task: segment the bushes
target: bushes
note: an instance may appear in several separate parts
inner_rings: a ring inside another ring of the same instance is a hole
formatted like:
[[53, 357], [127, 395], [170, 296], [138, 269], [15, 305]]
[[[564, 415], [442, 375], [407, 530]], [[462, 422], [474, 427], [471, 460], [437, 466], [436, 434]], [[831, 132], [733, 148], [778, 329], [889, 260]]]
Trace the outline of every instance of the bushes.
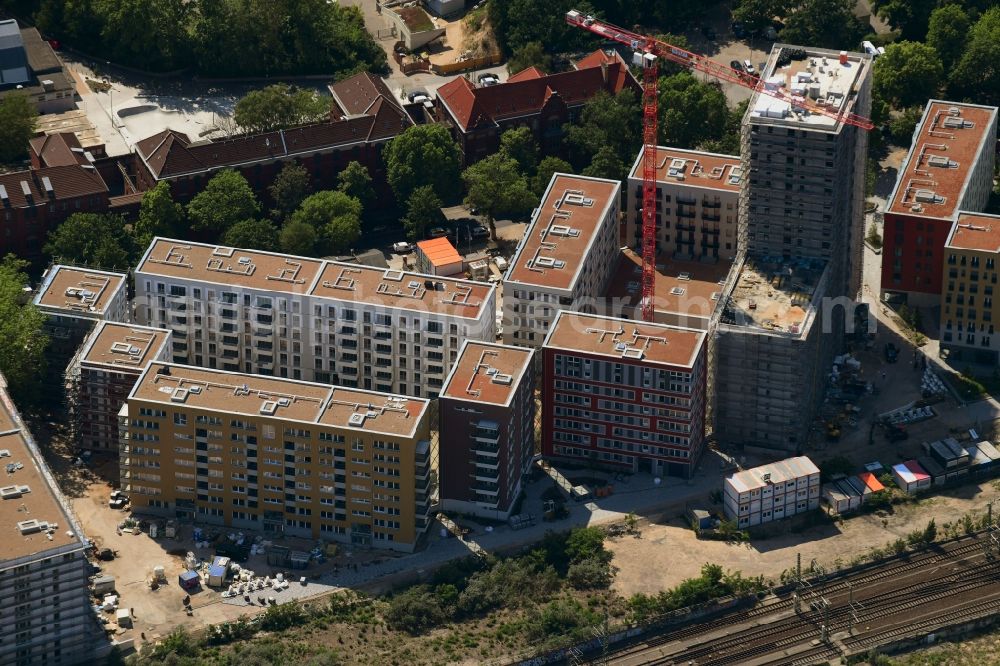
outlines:
[[699, 604], [728, 595], [739, 595], [759, 592], [765, 588], [763, 577], [751, 578], [744, 578], [740, 572], [726, 572], [718, 565], [707, 563], [702, 566], [700, 577], [687, 579], [671, 590], [661, 592], [655, 595], [635, 594], [627, 603], [634, 622], [641, 623], [665, 613]]
[[440, 597], [434, 593], [428, 586], [415, 586], [393, 597], [385, 614], [386, 621], [392, 628], [415, 634], [443, 624], [448, 618], [448, 614], [442, 606]]

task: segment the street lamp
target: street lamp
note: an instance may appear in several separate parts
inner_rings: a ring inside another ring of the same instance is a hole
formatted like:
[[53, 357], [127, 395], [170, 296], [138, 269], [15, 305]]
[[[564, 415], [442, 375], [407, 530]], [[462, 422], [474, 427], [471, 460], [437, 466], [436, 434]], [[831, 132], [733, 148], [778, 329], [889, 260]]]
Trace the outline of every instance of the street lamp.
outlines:
[[110, 106], [109, 111], [109, 117], [111, 121], [113, 129], [118, 129], [114, 119], [113, 100], [113, 86], [107, 76], [103, 76], [102, 81], [108, 86], [109, 102]]

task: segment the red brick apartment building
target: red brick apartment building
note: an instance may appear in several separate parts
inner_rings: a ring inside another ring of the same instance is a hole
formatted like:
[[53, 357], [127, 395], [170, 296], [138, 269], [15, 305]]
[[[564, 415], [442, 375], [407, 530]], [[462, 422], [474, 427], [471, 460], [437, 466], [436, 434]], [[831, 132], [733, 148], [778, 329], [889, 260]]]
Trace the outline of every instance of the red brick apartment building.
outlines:
[[692, 473], [704, 446], [706, 387], [706, 332], [632, 320], [593, 316], [563, 311], [559, 313], [543, 346], [542, 417], [542, 449], [545, 456], [634, 472], [639, 471], [689, 478]]
[[266, 190], [286, 162], [297, 162], [309, 171], [317, 188], [333, 187], [340, 171], [351, 161], [357, 161], [366, 166], [376, 183], [384, 183], [380, 153], [385, 143], [415, 123], [379, 78], [365, 72], [330, 86], [334, 101], [330, 121], [301, 126], [288, 129], [215, 141], [194, 141], [180, 132], [165, 130], [136, 143], [136, 181], [139, 190], [150, 189], [160, 181], [170, 181], [174, 199], [185, 202], [193, 198], [217, 171], [229, 168], [239, 171], [259, 194], [266, 196]]
[[461, 148], [465, 164], [471, 164], [498, 150], [500, 136], [505, 130], [526, 125], [531, 128], [544, 155], [561, 153], [562, 125], [577, 118], [583, 105], [601, 91], [614, 95], [627, 88], [639, 94], [641, 89], [625, 62], [616, 52], [597, 50], [578, 62], [575, 70], [548, 75], [533, 67], [521, 71], [502, 84], [478, 87], [465, 77], [458, 76], [436, 91], [441, 118], [451, 123], [455, 137]]
[[485, 342], [466, 341], [439, 397], [440, 432], [439, 455], [440, 494], [442, 508], [499, 520], [508, 518], [520, 492], [522, 479], [529, 468], [534, 452], [535, 420], [533, 350]]
[[987, 204], [992, 187], [997, 129], [997, 108], [931, 99], [915, 131], [911, 150], [902, 164], [896, 184], [885, 209], [881, 289], [884, 297], [901, 296], [913, 305], [929, 306], [938, 305], [942, 289], [943, 252], [947, 238], [960, 211], [981, 212]]

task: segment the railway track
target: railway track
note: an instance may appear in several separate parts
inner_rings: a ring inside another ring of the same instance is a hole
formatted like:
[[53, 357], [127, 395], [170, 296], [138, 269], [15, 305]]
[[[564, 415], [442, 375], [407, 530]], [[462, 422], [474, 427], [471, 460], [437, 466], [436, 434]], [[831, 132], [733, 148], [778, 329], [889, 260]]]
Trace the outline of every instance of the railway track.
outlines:
[[[613, 662], [636, 666], [640, 664], [694, 664], [698, 666], [721, 666], [751, 662], [758, 666], [770, 664], [807, 664], [826, 661], [842, 654], [842, 650], [860, 651], [911, 633], [948, 624], [962, 618], [1000, 609], [1000, 560], [986, 560], [981, 539], [969, 538], [935, 549], [913, 554], [859, 574], [827, 581], [815, 581], [803, 601], [803, 609], [796, 613], [791, 595], [773, 598], [756, 607], [739, 611], [646, 639], [609, 655]], [[817, 643], [825, 620], [828, 636], [843, 635], [841, 644]], [[822, 598], [828, 602], [828, 608], [808, 605]], [[850, 627], [863, 632], [855, 636], [848, 633]]]

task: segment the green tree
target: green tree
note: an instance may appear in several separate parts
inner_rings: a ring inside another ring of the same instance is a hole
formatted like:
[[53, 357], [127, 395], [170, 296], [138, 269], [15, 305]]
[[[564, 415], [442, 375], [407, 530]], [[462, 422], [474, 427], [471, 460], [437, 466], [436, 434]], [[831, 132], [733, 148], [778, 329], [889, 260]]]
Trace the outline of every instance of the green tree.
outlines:
[[46, 316], [23, 298], [23, 288], [30, 283], [25, 271], [29, 263], [8, 254], [0, 263], [0, 369], [15, 400], [32, 399], [38, 397], [39, 380], [42, 376], [46, 361], [45, 351], [48, 344], [48, 338], [42, 329]]
[[108, 214], [86, 213], [74, 213], [61, 223], [57, 229], [49, 235], [49, 239], [44, 248], [45, 252], [54, 258], [66, 263], [84, 264], [101, 268], [125, 270], [133, 264], [135, 254], [133, 239], [126, 229], [126, 222], [121, 216]]
[[223, 236], [223, 242], [227, 245], [233, 247], [268, 251], [272, 251], [277, 247], [278, 231], [274, 223], [269, 220], [259, 219], [248, 219], [232, 225]]
[[233, 170], [225, 170], [218, 173], [211, 178], [204, 189], [189, 202], [187, 210], [193, 229], [219, 235], [223, 234], [230, 227], [240, 221], [257, 217], [260, 212], [260, 207], [255, 195], [246, 179], [239, 173]]
[[535, 0], [499, 0], [487, 4], [488, 18], [500, 45], [510, 55], [531, 42], [543, 43], [551, 52], [564, 52], [593, 46], [586, 32], [565, 23], [564, 14], [574, 8], [585, 14], [593, 13], [593, 6], [586, 0], [548, 0], [542, 3]]
[[950, 83], [955, 95], [971, 98], [979, 104], [1000, 105], [1000, 7], [994, 7], [983, 14], [971, 29], [965, 51], [952, 71]]
[[611, 553], [604, 548], [605, 531], [599, 527], [573, 528], [566, 541], [565, 552], [571, 562], [578, 562], [592, 558], [606, 559], [610, 561]]
[[926, 42], [938, 52], [945, 71], [951, 71], [954, 64], [958, 62], [964, 50], [971, 23], [968, 16], [961, 6], [956, 4], [949, 4], [934, 10], [930, 17]]
[[781, 36], [783, 42], [794, 44], [807, 44], [811, 46], [834, 49], [856, 49], [869, 28], [853, 14], [856, 0], [804, 0], [788, 15]]
[[425, 185], [414, 190], [407, 203], [407, 212], [403, 222], [409, 239], [413, 241], [424, 239], [427, 230], [443, 222], [444, 216], [441, 210], [441, 201], [430, 186]]
[[527, 176], [534, 173], [538, 165], [538, 146], [533, 133], [529, 127], [523, 126], [515, 129], [508, 129], [501, 135], [500, 146], [500, 151], [517, 162], [523, 174]]
[[661, 112], [661, 139], [668, 145], [681, 148], [697, 148], [707, 141], [720, 139], [725, 133], [729, 116], [726, 98], [718, 84], [701, 82], [687, 71], [660, 80], [659, 105]]
[[590, 164], [596, 154], [605, 146], [611, 146], [620, 160], [625, 163], [632, 163], [642, 143], [642, 112], [638, 99], [631, 90], [624, 90], [614, 96], [600, 92], [584, 105], [578, 123], [570, 123], [564, 126], [565, 134], [564, 140], [571, 162], [577, 170], [581, 170]]
[[439, 599], [427, 586], [415, 586], [393, 597], [390, 601], [385, 617], [388, 624], [395, 629], [417, 634], [444, 623], [448, 616]]
[[732, 10], [732, 20], [742, 23], [745, 29], [751, 34], [758, 34], [763, 32], [771, 23], [775, 16], [784, 16], [789, 0], [740, 0]]
[[892, 27], [901, 32], [902, 39], [922, 41], [927, 33], [929, 20], [932, 12], [939, 4], [939, 0], [871, 0], [871, 8]]
[[582, 175], [586, 176], [616, 180], [623, 180], [626, 175], [626, 165], [618, 158], [613, 148], [606, 146], [599, 150], [588, 167], [583, 170]]
[[739, 155], [742, 121], [747, 109], [749, 100], [744, 100], [728, 111], [724, 132], [720, 138], [704, 141], [701, 145], [702, 150], [728, 155]]
[[[99, 42], [110, 57], [117, 62], [153, 71], [166, 71], [185, 66], [190, 60], [191, 47], [190, 36], [187, 30], [177, 28], [189, 24], [191, 10], [195, 5], [184, 0], [94, 0], [94, 11], [100, 17], [101, 27]], [[142, 26], [143, 30], [136, 30], [135, 26]]]
[[279, 244], [282, 251], [291, 254], [298, 255], [311, 256], [315, 254], [318, 238], [318, 234], [315, 228], [307, 222], [290, 220], [282, 228], [279, 238]]
[[937, 536], [937, 529], [936, 524], [934, 519], [932, 518], [927, 524], [924, 530], [923, 535], [923, 539], [924, 543], [932, 543], [936, 540]]
[[919, 106], [913, 106], [905, 109], [889, 121], [890, 135], [895, 144], [901, 146], [908, 146], [912, 143], [913, 133], [917, 125], [923, 114], [923, 108]]
[[291, 217], [291, 222], [303, 222], [311, 225], [317, 232], [326, 251], [336, 253], [349, 249], [360, 238], [362, 206], [359, 201], [339, 191], [328, 190], [318, 192], [306, 198]]
[[876, 60], [874, 66], [873, 85], [884, 99], [898, 106], [907, 106], [915, 104], [924, 104], [926, 100], [935, 96], [941, 86], [944, 70], [938, 53], [932, 48], [923, 43], [903, 41], [890, 44], [883, 55]]
[[374, 191], [372, 185], [372, 179], [367, 168], [359, 162], [352, 160], [338, 175], [338, 190], [356, 199], [365, 205], [374, 199]]
[[531, 210], [535, 200], [524, 176], [519, 170], [517, 162], [501, 153], [495, 153], [467, 168], [461, 175], [467, 190], [466, 203], [478, 209], [485, 216], [489, 227], [491, 238], [496, 239], [495, 219], [500, 214], [522, 215]]
[[531, 189], [534, 195], [539, 198], [543, 195], [555, 173], [566, 173], [570, 174], [575, 173], [571, 164], [560, 158], [551, 156], [542, 159], [538, 166], [537, 171], [531, 181]]
[[137, 219], [133, 226], [133, 234], [139, 249], [147, 248], [155, 236], [178, 238], [184, 233], [185, 214], [183, 207], [172, 199], [169, 181], [160, 181], [151, 189], [146, 191], [143, 195]]
[[33, 104], [25, 93], [11, 93], [0, 99], [0, 162], [13, 162], [25, 158], [28, 152], [29, 140], [33, 135], [37, 112]]
[[445, 203], [451, 203], [459, 196], [461, 184], [460, 175], [461, 157], [459, 147], [452, 138], [447, 128], [440, 124], [427, 124], [410, 127], [390, 142], [384, 152], [384, 157], [388, 180], [399, 202], [408, 201], [410, 194], [418, 187], [428, 184]]
[[544, 72], [548, 73], [552, 71], [552, 57], [546, 50], [543, 44], [537, 40], [523, 45], [513, 51], [507, 63], [507, 67], [508, 71], [511, 75], [516, 74], [530, 67], [535, 67]]
[[271, 199], [275, 204], [275, 208], [272, 212], [272, 217], [279, 220], [285, 219], [295, 211], [309, 193], [311, 186], [310, 174], [304, 167], [295, 163], [285, 163], [268, 189]]
[[292, 87], [285, 84], [274, 84], [263, 89], [250, 92], [237, 102], [234, 113], [234, 122], [245, 131], [252, 133], [261, 133], [321, 120], [329, 116], [331, 105], [330, 100], [319, 97], [314, 91]]
[[[653, 36], [659, 41], [690, 51], [691, 46], [686, 36], [682, 34], [668, 33], [660, 33]], [[660, 60], [659, 65], [658, 74], [660, 77], [671, 76], [685, 69], [683, 65], [666, 60]]]

